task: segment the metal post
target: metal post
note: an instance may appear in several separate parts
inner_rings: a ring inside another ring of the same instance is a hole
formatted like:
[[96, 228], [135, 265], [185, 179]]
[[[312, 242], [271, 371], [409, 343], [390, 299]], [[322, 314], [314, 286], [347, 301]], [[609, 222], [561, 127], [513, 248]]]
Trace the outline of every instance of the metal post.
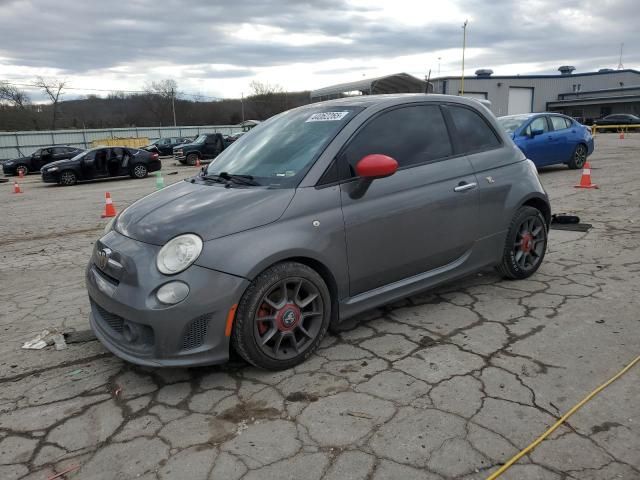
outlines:
[[171, 93], [172, 97], [172, 103], [173, 117], [174, 127], [177, 126], [176, 118], [175, 103], [175, 91], [172, 87]]
[[244, 106], [244, 102], [243, 91], [241, 94], [241, 104], [242, 116], [241, 114], [242, 119], [242, 123], [244, 123], [245, 119]]
[[466, 38], [466, 29], [468, 22], [466, 19], [462, 27], [463, 29], [463, 40], [462, 61], [462, 69], [461, 82], [460, 95], [463, 96], [464, 94], [464, 78], [465, 60]]

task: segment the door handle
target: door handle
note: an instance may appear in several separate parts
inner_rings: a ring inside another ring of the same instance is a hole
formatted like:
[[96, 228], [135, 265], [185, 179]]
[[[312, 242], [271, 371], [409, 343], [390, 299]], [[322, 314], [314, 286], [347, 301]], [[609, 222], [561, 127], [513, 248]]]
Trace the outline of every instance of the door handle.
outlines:
[[454, 191], [457, 192], [462, 192], [475, 188], [478, 184], [474, 182], [471, 183], [461, 182], [458, 186], [454, 187]]

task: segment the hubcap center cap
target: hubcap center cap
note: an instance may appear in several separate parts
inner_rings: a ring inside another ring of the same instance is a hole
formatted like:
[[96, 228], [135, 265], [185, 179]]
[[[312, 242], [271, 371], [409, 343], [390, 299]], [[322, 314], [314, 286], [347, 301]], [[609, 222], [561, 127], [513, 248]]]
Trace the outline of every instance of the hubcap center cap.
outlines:
[[294, 304], [287, 304], [277, 312], [276, 317], [277, 326], [280, 331], [290, 331], [294, 329], [298, 324], [300, 320], [301, 316], [301, 312], [298, 306]]
[[525, 233], [527, 234], [523, 235], [521, 244], [521, 248], [523, 252], [527, 253], [530, 251], [532, 247], [533, 237], [530, 233]]

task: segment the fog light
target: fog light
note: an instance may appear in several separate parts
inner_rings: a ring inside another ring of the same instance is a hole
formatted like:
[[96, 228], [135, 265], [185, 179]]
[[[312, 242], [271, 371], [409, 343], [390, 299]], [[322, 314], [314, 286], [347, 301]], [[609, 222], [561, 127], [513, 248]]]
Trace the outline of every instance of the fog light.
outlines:
[[157, 291], [156, 295], [158, 299], [161, 303], [168, 304], [175, 304], [185, 299], [189, 292], [189, 288], [187, 284], [178, 281], [174, 281], [164, 285]]

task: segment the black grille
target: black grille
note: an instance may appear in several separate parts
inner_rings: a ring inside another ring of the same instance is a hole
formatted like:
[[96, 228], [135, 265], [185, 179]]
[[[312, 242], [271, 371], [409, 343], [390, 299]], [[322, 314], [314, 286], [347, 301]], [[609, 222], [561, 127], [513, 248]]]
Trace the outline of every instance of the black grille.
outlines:
[[120, 334], [122, 334], [124, 322], [123, 318], [117, 315], [111, 313], [106, 310], [95, 303], [93, 303], [102, 318], [111, 329]]
[[202, 346], [206, 338], [207, 334], [209, 319], [210, 315], [204, 315], [191, 322], [187, 328], [183, 339], [182, 350], [190, 350]]

